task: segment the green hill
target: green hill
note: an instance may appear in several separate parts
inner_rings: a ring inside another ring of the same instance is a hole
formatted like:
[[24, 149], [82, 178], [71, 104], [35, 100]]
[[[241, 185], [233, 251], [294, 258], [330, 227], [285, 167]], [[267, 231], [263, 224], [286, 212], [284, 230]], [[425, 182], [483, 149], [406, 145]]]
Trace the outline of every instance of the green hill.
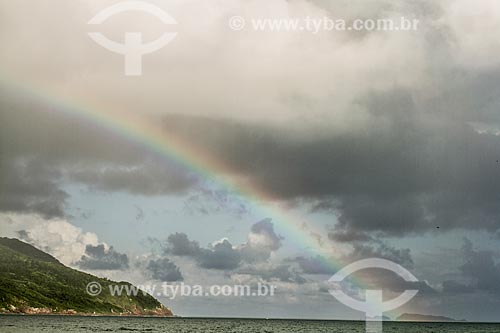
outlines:
[[[0, 238], [0, 313], [59, 314], [134, 315], [149, 315], [172, 316], [171, 312], [152, 296], [139, 291], [136, 296], [128, 296], [124, 294], [120, 296], [111, 296], [109, 285], [116, 285], [132, 287], [128, 282], [116, 282], [100, 278], [66, 267], [53, 257], [18, 239]], [[91, 296], [86, 291], [86, 287], [91, 282], [98, 282], [102, 287], [102, 292], [97, 296]]]

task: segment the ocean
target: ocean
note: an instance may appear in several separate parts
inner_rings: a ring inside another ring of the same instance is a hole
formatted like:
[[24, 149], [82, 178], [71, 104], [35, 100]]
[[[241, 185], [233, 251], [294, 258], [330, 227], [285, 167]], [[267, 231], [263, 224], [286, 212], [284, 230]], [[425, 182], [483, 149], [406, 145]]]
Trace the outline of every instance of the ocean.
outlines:
[[[300, 333], [304, 332], [317, 333], [364, 333], [364, 322], [340, 321], [299, 320], [229, 319], [172, 318], [107, 317], [81, 317], [59, 316], [27, 316], [1, 315], [0, 320], [0, 332], [120, 332], [144, 332], [191, 333], [195, 332], [210, 333], [230, 332], [239, 333]], [[384, 329], [385, 333], [480, 333], [500, 333], [500, 324], [472, 323], [422, 323], [384, 322]]]

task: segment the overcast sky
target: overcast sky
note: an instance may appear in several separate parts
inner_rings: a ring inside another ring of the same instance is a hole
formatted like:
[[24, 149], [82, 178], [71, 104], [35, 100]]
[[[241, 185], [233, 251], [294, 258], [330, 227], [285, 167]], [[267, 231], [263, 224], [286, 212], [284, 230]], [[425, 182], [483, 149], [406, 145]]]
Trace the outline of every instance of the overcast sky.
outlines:
[[[97, 27], [86, 23], [101, 10], [120, 1], [74, 0], [0, 0], [0, 235], [20, 238], [50, 253], [69, 266], [98, 275], [139, 284], [167, 282], [205, 285], [267, 282], [278, 286], [275, 297], [241, 299], [237, 297], [160, 299], [179, 315], [332, 318], [362, 318], [362, 314], [344, 307], [329, 294], [324, 282], [336, 271], [324, 261], [346, 264], [362, 258], [383, 257], [403, 265], [420, 280], [418, 297], [390, 315], [406, 312], [441, 315], [462, 319], [497, 321], [500, 304], [500, 47], [500, 5], [497, 0], [394, 1], [303, 0], [221, 0], [205, 1], [181, 0], [149, 1], [174, 17], [178, 25], [167, 25], [143, 12], [120, 13]], [[232, 16], [250, 18], [324, 18], [352, 20], [408, 17], [420, 21], [417, 31], [273, 31], [231, 30], [227, 23]], [[138, 132], [135, 138], [85, 115], [95, 112], [97, 108], [117, 121], [133, 116], [226, 166], [206, 173], [151, 149]], [[166, 47], [143, 57], [143, 76], [124, 76], [124, 56], [103, 49], [86, 34], [97, 31], [121, 43], [125, 32], [139, 31], [148, 42], [169, 31], [178, 34]], [[406, 288], [402, 282], [375, 271], [358, 278], [368, 285], [381, 285], [390, 295]], [[267, 195], [253, 199], [234, 191], [227, 183], [263, 190]], [[290, 227], [291, 221], [304, 221], [300, 228]]]

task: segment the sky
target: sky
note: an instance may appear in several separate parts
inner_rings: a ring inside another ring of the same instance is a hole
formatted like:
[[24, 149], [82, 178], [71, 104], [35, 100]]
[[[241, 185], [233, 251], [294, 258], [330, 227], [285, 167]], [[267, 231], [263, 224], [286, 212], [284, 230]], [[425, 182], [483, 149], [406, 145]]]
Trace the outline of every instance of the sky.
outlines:
[[[348, 308], [329, 294], [327, 280], [346, 264], [372, 257], [388, 259], [408, 269], [420, 282], [411, 285], [386, 272], [371, 269], [355, 275], [354, 289], [383, 289], [388, 298], [410, 288], [420, 291], [408, 304], [386, 315], [395, 317], [404, 312], [439, 315], [474, 321], [499, 321], [500, 293], [500, 39], [500, 4], [495, 0], [475, 2], [467, 0], [414, 1], [282, 0], [169, 0], [147, 1], [169, 14], [178, 24], [167, 24], [145, 12], [122, 12], [96, 26], [87, 24], [98, 12], [121, 1], [0, 0], [0, 236], [19, 238], [51, 254], [70, 267], [101, 276], [142, 285], [163, 283], [210, 286], [265, 283], [276, 286], [276, 295], [267, 297], [159, 297], [178, 315], [342, 319], [362, 319], [364, 314]], [[353, 19], [408, 18], [420, 20], [416, 31], [260, 31], [250, 28], [252, 18], [309, 18]], [[102, 48], [87, 35], [96, 31], [121, 44], [125, 32], [141, 32], [144, 41], [153, 41], [167, 31], [178, 35], [164, 47], [142, 57], [142, 76], [124, 75], [124, 56]], [[228, 24], [234, 16], [246, 18], [247, 28], [235, 31]]]

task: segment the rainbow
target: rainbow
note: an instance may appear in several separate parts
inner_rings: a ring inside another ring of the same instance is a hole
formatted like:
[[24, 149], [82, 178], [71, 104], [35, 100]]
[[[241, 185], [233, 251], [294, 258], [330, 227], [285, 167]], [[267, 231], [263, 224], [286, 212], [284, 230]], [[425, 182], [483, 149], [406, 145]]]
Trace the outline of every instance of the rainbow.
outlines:
[[[124, 138], [129, 141], [144, 147], [158, 156], [170, 162], [174, 161], [191, 171], [207, 179], [213, 180], [216, 184], [241, 197], [253, 207], [258, 209], [263, 218], [270, 218], [279, 228], [279, 234], [284, 232], [284, 236], [295, 244], [301, 246], [306, 253], [320, 261], [320, 265], [336, 271], [343, 266], [340, 262], [334, 259], [328, 251], [321, 245], [315, 237], [320, 232], [309, 229], [304, 231], [304, 221], [276, 203], [276, 198], [264, 189], [251, 182], [246, 181], [230, 176], [238, 174], [221, 160], [216, 159], [200, 148], [166, 131], [155, 124], [135, 114], [114, 110], [110, 108], [67, 97], [52, 91], [47, 87], [32, 82], [18, 81], [2, 73], [0, 77], [0, 84], [8, 89], [12, 89], [18, 94], [27, 95], [55, 107], [56, 111], [95, 124], [109, 132]], [[364, 285], [356, 280], [355, 285]]]

